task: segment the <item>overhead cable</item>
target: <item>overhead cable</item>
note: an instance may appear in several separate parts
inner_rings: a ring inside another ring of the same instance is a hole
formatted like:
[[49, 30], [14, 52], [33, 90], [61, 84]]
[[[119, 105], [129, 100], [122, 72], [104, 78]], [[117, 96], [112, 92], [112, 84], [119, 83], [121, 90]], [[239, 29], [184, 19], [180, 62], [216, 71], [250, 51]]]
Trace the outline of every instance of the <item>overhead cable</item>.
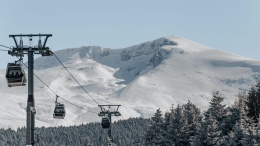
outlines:
[[[75, 104], [59, 96], [59, 98], [60, 98], [65, 101], [71, 104], [71, 105], [75, 105], [74, 106], [86, 111], [89, 112], [93, 113], [98, 114], [98, 113], [92, 111], [86, 110], [86, 109]], [[47, 84], [34, 73], [33, 73], [36, 78], [40, 81], [51, 91], [56, 95], [58, 95], [55, 91], [50, 88]], [[22, 62], [24, 66], [28, 68], [28, 66], [24, 63]]]
[[[6, 48], [11, 49], [11, 48], [0, 44], [0, 46]], [[0, 51], [10, 51], [8, 50], [0, 49]]]
[[85, 92], [86, 93], [88, 94], [91, 99], [92, 97], [93, 102], [94, 101], [99, 105], [98, 103], [86, 90], [76, 79], [65, 66], [61, 61], [56, 55], [54, 52], [53, 54], [55, 57], [61, 64], [64, 68], [66, 71], [67, 69], [67, 71], [70, 75], [77, 83]]

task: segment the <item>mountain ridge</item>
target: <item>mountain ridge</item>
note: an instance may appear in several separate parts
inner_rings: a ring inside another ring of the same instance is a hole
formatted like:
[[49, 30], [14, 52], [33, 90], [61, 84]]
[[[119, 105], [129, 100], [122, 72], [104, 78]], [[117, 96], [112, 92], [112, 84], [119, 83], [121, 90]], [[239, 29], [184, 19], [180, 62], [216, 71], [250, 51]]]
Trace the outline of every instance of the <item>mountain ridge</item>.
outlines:
[[[189, 100], [194, 103], [202, 109], [206, 109], [211, 98], [212, 92], [218, 90], [226, 96], [225, 103], [228, 105], [232, 104], [238, 92], [245, 92], [254, 84], [259, 81], [260, 71], [260, 62], [238, 55], [218, 50], [212, 49], [184, 38], [169, 36], [125, 48], [118, 49], [104, 48], [97, 46], [91, 46], [76, 48], [65, 49], [54, 52], [64, 65], [91, 96], [100, 104], [122, 104], [119, 110], [125, 118], [134, 117], [150, 117], [156, 109], [160, 108], [165, 111], [174, 104], [175, 105], [185, 103]], [[100, 109], [97, 105], [81, 88], [66, 71], [53, 55], [49, 57], [42, 57], [35, 59], [35, 73], [39, 77], [57, 94], [63, 98], [85, 109], [85, 110], [80, 109], [62, 100], [58, 101], [66, 104], [66, 109], [67, 113], [64, 120], [57, 120], [52, 118], [52, 114], [54, 106], [55, 96], [51, 91], [35, 78], [35, 95], [37, 115], [36, 116], [36, 126], [76, 125], [89, 122], [100, 121], [100, 117], [95, 114], [87, 111], [93, 111], [98, 113]], [[0, 127], [16, 127], [25, 125], [25, 115], [27, 92], [27, 87], [8, 88], [6, 84], [1, 84], [0, 97], [3, 101], [2, 109], [0, 112], [0, 118], [5, 119]], [[0, 69], [1, 76], [0, 82], [6, 82], [4, 77], [5, 71]], [[12, 118], [17, 119], [19, 116], [20, 120], [14, 121], [9, 125]], [[115, 121], [121, 117], [114, 117]], [[5, 110], [9, 108], [11, 112]]]

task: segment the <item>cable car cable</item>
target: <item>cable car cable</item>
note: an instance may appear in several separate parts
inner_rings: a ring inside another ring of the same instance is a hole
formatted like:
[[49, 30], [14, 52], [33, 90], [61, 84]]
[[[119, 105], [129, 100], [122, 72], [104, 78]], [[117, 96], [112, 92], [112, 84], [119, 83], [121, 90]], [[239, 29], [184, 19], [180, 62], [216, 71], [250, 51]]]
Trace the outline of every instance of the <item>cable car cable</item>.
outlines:
[[[80, 86], [81, 86], [81, 87], [93, 100], [99, 105], [95, 99], [84, 89], [86, 88], [82, 88], [84, 87], [79, 84], [79, 83], [75, 78], [69, 71], [65, 66], [56, 55], [54, 52], [53, 54], [62, 65], [68, 72], [72, 77], [79, 85]], [[131, 125], [127, 122], [128, 126], [131, 127], [133, 126], [129, 126]], [[126, 121], [123, 117], [122, 115], [121, 115], [124, 120]]]
[[94, 100], [96, 103], [97, 104], [99, 105], [97, 101], [88, 93], [85, 89], [76, 79], [65, 66], [56, 55], [54, 52], [53, 54], [55, 57], [67, 71], [70, 75], [78, 84], [89, 96], [90, 98], [91, 96], [92, 100]]
[[[54, 52], [53, 54], [55, 57], [67, 71], [70, 75], [78, 84], [89, 96], [94, 101], [99, 105], [97, 101], [88, 93], [85, 89], [76, 79], [65, 66], [61, 61], [56, 55]], [[98, 114], [98, 113], [84, 109], [84, 108], [77, 105], [61, 97], [60, 98], [69, 103], [83, 110], [93, 113]], [[42, 80], [34, 73], [34, 76], [40, 81], [51, 91], [56, 95], [58, 94], [54, 91]], [[11, 48], [0, 44], [0, 46], [11, 49]], [[22, 62], [23, 65], [28, 68], [28, 66], [24, 63]], [[5, 50], [3, 51], [7, 51], [9, 50]]]
[[[65, 101], [71, 104], [72, 105], [73, 105], [79, 108], [88, 112], [89, 112], [93, 113], [98, 114], [98, 113], [92, 111], [86, 110], [86, 109], [75, 104], [59, 96], [59, 98], [60, 98]], [[47, 84], [34, 73], [33, 73], [36, 78], [40, 81], [51, 91], [56, 95], [58, 95], [55, 91], [50, 88]], [[28, 67], [26, 64], [22, 62], [23, 66], [24, 65], [27, 69]]]
[[[93, 98], [91, 99], [93, 100], [99, 105], [97, 101], [84, 89], [86, 88], [83, 88], [83, 87], [76, 79], [69, 71], [65, 66], [56, 55], [56, 54], [53, 53], [55, 57], [67, 71], [70, 75], [78, 84], [89, 96], [89, 97]], [[35, 77], [39, 79], [47, 88], [49, 88], [49, 91], [50, 90], [56, 95], [57, 95], [55, 91], [54, 93], [54, 91], [48, 87], [46, 83], [44, 82], [34, 73]], [[82, 108], [68, 101], [61, 97], [60, 98], [70, 103], [71, 104], [73, 104], [73, 105], [78, 107], [84, 110], [86, 110]], [[0, 46], [11, 49], [11, 48], [0, 44]], [[4, 50], [0, 49], [0, 50], [4, 51], [8, 51], [9, 50]], [[28, 68], [24, 63], [22, 64]]]
[[[61, 61], [56, 55], [54, 52], [53, 54], [55, 57], [61, 64], [64, 68], [70, 75], [77, 83], [89, 96], [89, 97], [93, 98], [91, 99], [93, 100], [99, 105], [97, 101], [88, 93], [85, 89], [76, 79], [65, 66]], [[132, 127], [121, 114], [121, 117], [125, 120], [127, 124], [131, 130], [132, 132], [132, 129], [130, 127]], [[78, 107], [84, 110], [85, 110], [85, 109], [78, 106], [73, 104], [72, 102], [71, 104], [68, 100], [67, 103], [68, 101], [71, 105], [72, 103], [73, 105]], [[47, 84], [46, 86], [48, 87]], [[96, 112], [91, 112], [94, 113]], [[98, 114], [97, 112], [96, 114]]]
[[0, 46], [10, 49], [11, 49], [11, 48], [0, 44]]
[[[6, 48], [11, 49], [11, 48], [0, 44], [0, 46]], [[8, 50], [0, 49], [0, 51], [10, 51]]]

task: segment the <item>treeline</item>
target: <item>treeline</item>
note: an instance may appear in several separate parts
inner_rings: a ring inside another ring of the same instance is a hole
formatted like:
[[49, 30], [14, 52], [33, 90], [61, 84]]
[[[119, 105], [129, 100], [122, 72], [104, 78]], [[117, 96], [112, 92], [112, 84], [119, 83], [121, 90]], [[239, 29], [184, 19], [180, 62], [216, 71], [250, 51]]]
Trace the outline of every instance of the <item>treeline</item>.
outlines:
[[[102, 129], [100, 123], [89, 123], [84, 125], [65, 127], [61, 126], [57, 127], [49, 127], [47, 128], [43, 127], [35, 129], [35, 138], [37, 146], [107, 146], [108, 139], [107, 130]], [[135, 118], [131, 118], [127, 120], [118, 121], [113, 124], [112, 133], [114, 139], [114, 143], [119, 146], [134, 146], [137, 139], [144, 139], [146, 133], [149, 127], [153, 122], [149, 119]], [[0, 146], [22, 146], [26, 145], [26, 128], [19, 128], [15, 131], [10, 129], [0, 129]]]
[[235, 102], [231, 107], [227, 107], [223, 103], [224, 97], [218, 92], [214, 92], [209, 108], [204, 112], [202, 113], [198, 107], [189, 101], [183, 105], [176, 105], [178, 106], [163, 115], [159, 108], [152, 118], [153, 123], [150, 127], [143, 142], [144, 145], [181, 146], [215, 146], [219, 145], [234, 146], [260, 146], [260, 121], [259, 117], [260, 111], [260, 83], [251, 88], [248, 93], [239, 93]]
[[[223, 104], [224, 98], [219, 92], [214, 92], [208, 109], [203, 112], [194, 104], [189, 101], [185, 104], [177, 106], [164, 114], [163, 115], [159, 108], [151, 119], [133, 118], [126, 120], [121, 120], [113, 123], [112, 133], [114, 142], [117, 146], [135, 146], [142, 145], [153, 146], [157, 145], [164, 146], [213, 146], [217, 145], [236, 146], [260, 146], [260, 83], [251, 88], [248, 93], [239, 93], [236, 100], [233, 105], [228, 107]], [[44, 146], [48, 145], [55, 146], [107, 146], [108, 138], [107, 131], [103, 129], [99, 123], [89, 123], [77, 126], [63, 127], [43, 127], [35, 129], [36, 136], [35, 137], [37, 146]], [[10, 129], [0, 129], [0, 146], [24, 146], [26, 137], [26, 129], [24, 128], [19, 128], [15, 131]]]

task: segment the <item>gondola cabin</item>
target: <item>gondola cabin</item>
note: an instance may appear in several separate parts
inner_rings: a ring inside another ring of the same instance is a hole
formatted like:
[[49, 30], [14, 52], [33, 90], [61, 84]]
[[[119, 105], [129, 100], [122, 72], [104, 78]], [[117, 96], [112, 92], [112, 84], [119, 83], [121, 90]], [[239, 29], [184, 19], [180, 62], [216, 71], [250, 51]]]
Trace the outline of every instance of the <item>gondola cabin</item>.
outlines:
[[65, 105], [64, 104], [56, 103], [54, 111], [53, 118], [62, 119], [64, 119], [66, 113], [65, 109]]
[[108, 118], [106, 117], [104, 118], [102, 118], [101, 124], [102, 128], [104, 128], [105, 129], [110, 127], [110, 122]]
[[21, 64], [19, 63], [8, 63], [6, 71], [6, 75], [7, 83], [9, 87], [18, 86], [25, 86], [26, 84], [26, 78], [25, 73], [23, 69]]

